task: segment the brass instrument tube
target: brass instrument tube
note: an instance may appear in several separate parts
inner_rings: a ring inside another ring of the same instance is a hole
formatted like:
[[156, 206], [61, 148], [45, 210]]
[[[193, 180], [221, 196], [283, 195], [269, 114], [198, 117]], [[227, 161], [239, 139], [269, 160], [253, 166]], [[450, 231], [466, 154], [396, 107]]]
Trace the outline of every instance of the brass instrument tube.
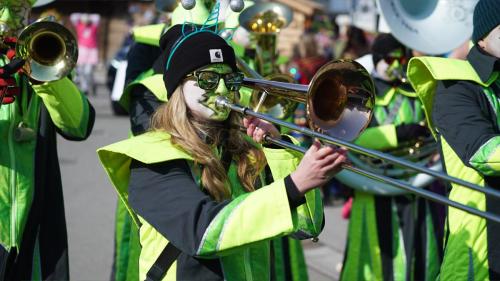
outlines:
[[[385, 176], [376, 174], [368, 171], [357, 168], [348, 164], [343, 164], [342, 168], [367, 177], [375, 180], [395, 186], [432, 201], [453, 207], [455, 208], [469, 213], [495, 222], [500, 223], [500, 216], [490, 212], [485, 212], [457, 202], [449, 199], [448, 198], [425, 189], [418, 188], [402, 181]], [[308, 150], [307, 149], [282, 140], [275, 139], [265, 135], [265, 141], [283, 147], [304, 153]]]
[[218, 97], [216, 101], [217, 106], [230, 108], [230, 109], [243, 114], [253, 116], [258, 118], [293, 130], [312, 137], [317, 138], [325, 142], [347, 148], [352, 151], [371, 157], [387, 161], [393, 164], [409, 168], [428, 175], [469, 188], [476, 191], [481, 192], [494, 197], [500, 198], [500, 192], [491, 188], [479, 186], [463, 180], [432, 170], [398, 158], [379, 151], [368, 149], [346, 141], [323, 134], [317, 132], [304, 127], [299, 126], [267, 115], [255, 112], [248, 108], [233, 104], [223, 97]]

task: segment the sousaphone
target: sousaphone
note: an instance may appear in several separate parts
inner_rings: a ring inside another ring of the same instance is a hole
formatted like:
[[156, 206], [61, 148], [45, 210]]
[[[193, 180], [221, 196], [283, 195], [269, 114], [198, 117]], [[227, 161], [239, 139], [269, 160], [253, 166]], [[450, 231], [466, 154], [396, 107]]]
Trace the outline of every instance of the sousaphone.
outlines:
[[412, 49], [431, 55], [437, 55], [446, 53], [456, 48], [469, 39], [472, 33], [472, 17], [474, 8], [478, 0], [377, 0], [377, 4], [380, 11], [388, 25], [393, 35], [400, 41]]

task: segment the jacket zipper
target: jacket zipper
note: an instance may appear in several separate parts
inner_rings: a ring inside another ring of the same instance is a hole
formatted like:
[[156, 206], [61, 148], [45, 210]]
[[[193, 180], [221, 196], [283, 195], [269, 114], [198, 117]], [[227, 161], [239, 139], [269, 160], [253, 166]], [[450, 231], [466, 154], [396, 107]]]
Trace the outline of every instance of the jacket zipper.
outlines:
[[[11, 245], [16, 245], [17, 242], [16, 239], [17, 211], [17, 204], [16, 197], [17, 193], [16, 182], [16, 165], [13, 140], [13, 131], [15, 126], [15, 122], [11, 122], [8, 133], [8, 144], [10, 159], [11, 168], [10, 173], [10, 183], [11, 205], [11, 227], [10, 231], [11, 235]], [[15, 106], [10, 106], [11, 110], [10, 111], [12, 119], [11, 120], [15, 121]]]

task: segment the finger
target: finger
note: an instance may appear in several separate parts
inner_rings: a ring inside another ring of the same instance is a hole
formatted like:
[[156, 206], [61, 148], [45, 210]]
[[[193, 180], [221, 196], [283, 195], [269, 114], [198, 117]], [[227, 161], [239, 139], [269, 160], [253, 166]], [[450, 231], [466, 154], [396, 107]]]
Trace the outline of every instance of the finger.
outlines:
[[322, 167], [321, 171], [325, 173], [326, 175], [331, 176], [335, 174], [342, 168], [342, 164], [344, 163], [345, 159], [343, 156], [339, 156], [330, 163]]
[[317, 160], [316, 160], [318, 164], [321, 168], [321, 169], [326, 166], [334, 162], [340, 155], [339, 153], [333, 152], [333, 153], [328, 155], [321, 159]]
[[347, 157], [344, 155], [340, 154], [339, 157], [336, 158], [334, 162], [333, 161], [334, 166], [338, 166], [336, 167], [341, 168], [342, 165], [347, 162]]
[[255, 133], [256, 126], [253, 124], [249, 124], [247, 130], [247, 135], [251, 137], [253, 137], [254, 131]]
[[261, 143], [265, 132], [261, 128], [257, 128], [254, 132], [253, 138], [255, 142]]
[[324, 146], [320, 148], [315, 155], [316, 157], [316, 159], [322, 159], [331, 154], [335, 152], [335, 149], [329, 146]]
[[2, 101], [0, 102], [3, 104], [9, 104], [14, 102], [15, 100], [15, 98], [13, 97], [8, 96], [10, 97], [4, 97]]
[[260, 119], [256, 118], [252, 118], [254, 119], [250, 120], [250, 123], [255, 125], [257, 127], [261, 127], [263, 125]]
[[349, 150], [347, 148], [343, 147], [338, 147], [338, 151], [342, 153], [343, 154], [347, 154]]

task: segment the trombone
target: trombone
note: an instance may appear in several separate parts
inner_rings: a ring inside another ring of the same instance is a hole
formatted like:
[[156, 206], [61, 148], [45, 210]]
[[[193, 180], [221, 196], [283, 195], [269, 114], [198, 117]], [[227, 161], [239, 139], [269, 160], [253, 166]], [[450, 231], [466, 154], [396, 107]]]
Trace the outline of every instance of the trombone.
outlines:
[[[326, 143], [337, 145], [366, 156], [382, 160], [426, 174], [445, 181], [454, 183], [488, 195], [500, 198], [500, 192], [488, 187], [482, 187], [412, 163], [382, 152], [365, 148], [351, 143], [368, 125], [371, 119], [374, 102], [374, 85], [368, 73], [359, 63], [349, 60], [331, 61], [323, 66], [316, 74], [309, 85], [299, 85], [287, 83], [262, 80], [258, 77], [244, 79], [244, 86], [263, 91], [273, 95], [293, 99], [301, 102], [305, 102], [309, 119], [309, 124], [312, 129], [305, 128], [252, 110], [229, 102], [225, 97], [218, 97], [215, 104], [219, 107], [231, 109], [244, 115], [249, 115], [294, 130], [311, 137], [317, 138]], [[486, 219], [500, 223], [500, 216], [492, 213], [479, 210], [452, 200], [424, 189], [418, 188], [402, 181], [357, 168], [348, 164], [343, 164], [343, 168], [353, 172], [403, 189], [429, 200], [450, 206]], [[305, 153], [306, 149], [281, 140], [265, 136], [265, 141], [290, 149]]]

